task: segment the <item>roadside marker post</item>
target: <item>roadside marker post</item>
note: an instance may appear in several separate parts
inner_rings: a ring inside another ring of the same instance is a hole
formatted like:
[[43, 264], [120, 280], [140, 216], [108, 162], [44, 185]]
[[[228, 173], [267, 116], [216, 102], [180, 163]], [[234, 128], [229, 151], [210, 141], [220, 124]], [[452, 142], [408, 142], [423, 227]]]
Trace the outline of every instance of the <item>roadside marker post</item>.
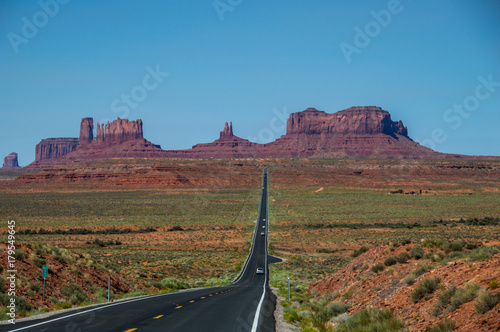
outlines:
[[42, 268], [42, 275], [44, 279], [43, 297], [43, 303], [45, 300], [45, 295], [46, 283], [46, 279], [48, 276], [48, 267], [47, 265], [43, 265]]
[[288, 302], [290, 302], [290, 277], [288, 277]]

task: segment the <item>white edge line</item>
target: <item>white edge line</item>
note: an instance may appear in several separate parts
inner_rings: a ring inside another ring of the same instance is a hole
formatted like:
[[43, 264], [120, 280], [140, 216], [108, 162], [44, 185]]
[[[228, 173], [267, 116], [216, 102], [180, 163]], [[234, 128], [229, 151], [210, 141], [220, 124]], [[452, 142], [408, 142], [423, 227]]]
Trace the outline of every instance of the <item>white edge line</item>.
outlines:
[[[166, 296], [175, 294], [179, 294], [181, 292], [175, 292], [177, 293], [159, 294], [150, 296], [142, 297], [141, 298], [128, 300], [106, 305], [98, 306], [100, 307], [95, 308], [64, 316], [41, 322], [35, 324], [8, 331], [11, 332], [19, 331], [23, 330], [46, 324], [63, 319], [69, 318], [70, 317], [79, 315], [93, 311], [95, 311], [111, 307], [112, 306], [120, 305], [152, 298], [162, 296]], [[200, 289], [193, 289], [191, 290], [186, 290], [183, 292], [192, 292]]]

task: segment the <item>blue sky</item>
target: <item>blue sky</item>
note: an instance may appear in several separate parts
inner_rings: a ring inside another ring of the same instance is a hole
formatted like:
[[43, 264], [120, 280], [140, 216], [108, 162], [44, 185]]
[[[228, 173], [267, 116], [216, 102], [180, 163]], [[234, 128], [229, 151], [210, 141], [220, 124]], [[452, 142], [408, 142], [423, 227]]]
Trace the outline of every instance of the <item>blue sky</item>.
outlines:
[[500, 139], [498, 133], [500, 121], [500, 5], [498, 1], [447, 0], [439, 1], [359, 1], [305, 0], [268, 1], [230, 0], [102, 1], [60, 0], [22, 1], [5, 0], [0, 3], [0, 108], [4, 124], [0, 133], [0, 153], [2, 157], [13, 151], [18, 152], [20, 164], [25, 165], [34, 160], [35, 144], [46, 137], [77, 137], [81, 118], [91, 116], [96, 121], [114, 120], [117, 116], [144, 120], [145, 138], [167, 149], [190, 148], [193, 144], [214, 141], [226, 121], [232, 121], [235, 134], [258, 142], [271, 141], [286, 133], [281, 120], [283, 113], [297, 112], [312, 107], [331, 113], [353, 106], [376, 105], [390, 111], [393, 120], [401, 120], [409, 129], [409, 137], [442, 152], [482, 155], [500, 155]]

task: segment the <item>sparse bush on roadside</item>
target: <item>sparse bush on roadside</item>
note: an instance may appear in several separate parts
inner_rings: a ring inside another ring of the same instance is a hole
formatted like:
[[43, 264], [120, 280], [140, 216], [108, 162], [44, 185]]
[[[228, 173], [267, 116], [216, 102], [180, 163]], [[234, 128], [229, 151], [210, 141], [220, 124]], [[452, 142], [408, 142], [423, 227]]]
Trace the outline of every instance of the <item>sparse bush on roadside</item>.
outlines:
[[474, 281], [470, 281], [462, 288], [457, 289], [457, 290], [451, 299], [451, 302], [448, 308], [448, 312], [452, 312], [459, 308], [463, 304], [472, 301], [478, 294], [480, 289], [480, 285]]
[[423, 248], [420, 246], [416, 246], [412, 248], [411, 248], [410, 252], [410, 256], [417, 260], [423, 258], [425, 253], [424, 252]]
[[77, 305], [84, 301], [88, 301], [88, 298], [86, 294], [79, 285], [73, 282], [68, 287], [64, 288], [63, 287], [61, 291], [69, 299], [71, 303]]
[[394, 257], [396, 256], [389, 256], [391, 257], [388, 257], [384, 260], [383, 264], [386, 266], [391, 266], [396, 264], [397, 262], [396, 258]]
[[44, 258], [35, 257], [33, 260], [33, 262], [37, 267], [41, 268], [48, 263], [46, 261]]
[[437, 288], [437, 287], [440, 282], [440, 278], [438, 277], [431, 277], [433, 278], [428, 278], [423, 280], [414, 290], [411, 294], [411, 300], [415, 303], [416, 303], [423, 299], [427, 299]]
[[438, 300], [432, 310], [432, 313], [436, 316], [440, 315], [445, 308], [451, 303], [451, 299], [456, 292], [457, 288], [455, 285], [451, 285], [448, 289], [446, 289], [439, 295]]
[[380, 263], [376, 263], [378, 264], [373, 265], [371, 269], [372, 272], [377, 273], [382, 272], [385, 268], [384, 264]]
[[455, 328], [455, 320], [445, 319], [444, 320], [437, 324], [429, 328], [428, 332], [450, 332], [454, 330]]
[[352, 258], [355, 258], [368, 251], [370, 249], [366, 246], [362, 246], [362, 247], [354, 251], [351, 255]]
[[58, 310], [67, 309], [72, 307], [72, 305], [70, 303], [66, 302], [56, 302], [54, 305], [57, 311]]
[[488, 286], [491, 289], [495, 289], [499, 287], [499, 282], [495, 279], [489, 281]]
[[14, 252], [13, 257], [16, 258], [14, 259], [19, 261], [22, 260], [26, 257], [26, 255], [23, 251], [19, 249], [15, 249]]
[[394, 316], [388, 309], [370, 308], [366, 308], [358, 313], [351, 316], [337, 326], [335, 330], [337, 332], [354, 332], [377, 331], [399, 331], [404, 327], [404, 323], [396, 318]]
[[480, 314], [484, 314], [490, 310], [498, 304], [500, 299], [498, 294], [494, 295], [487, 291], [483, 291], [479, 296], [478, 300], [474, 303], [474, 308], [476, 313]]

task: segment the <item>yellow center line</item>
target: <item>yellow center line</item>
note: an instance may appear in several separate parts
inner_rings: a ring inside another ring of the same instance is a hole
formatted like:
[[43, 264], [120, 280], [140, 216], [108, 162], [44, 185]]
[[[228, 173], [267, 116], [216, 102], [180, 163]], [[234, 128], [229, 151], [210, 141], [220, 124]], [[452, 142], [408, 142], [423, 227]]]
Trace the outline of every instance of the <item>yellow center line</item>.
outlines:
[[214, 296], [211, 294], [209, 294], [209, 296]]
[[201, 299], [205, 299], [205, 297], [201, 297]]
[[162, 317], [165, 315], [159, 315], [155, 317], [153, 317], [153, 319], [157, 319]]
[[131, 328], [133, 329], [129, 329], [123, 332], [131, 332], [137, 330], [137, 328]]
[[174, 308], [177, 309], [182, 308], [182, 306], [180, 305]]
[[196, 302], [195, 301], [195, 300], [191, 300], [190, 303]]

